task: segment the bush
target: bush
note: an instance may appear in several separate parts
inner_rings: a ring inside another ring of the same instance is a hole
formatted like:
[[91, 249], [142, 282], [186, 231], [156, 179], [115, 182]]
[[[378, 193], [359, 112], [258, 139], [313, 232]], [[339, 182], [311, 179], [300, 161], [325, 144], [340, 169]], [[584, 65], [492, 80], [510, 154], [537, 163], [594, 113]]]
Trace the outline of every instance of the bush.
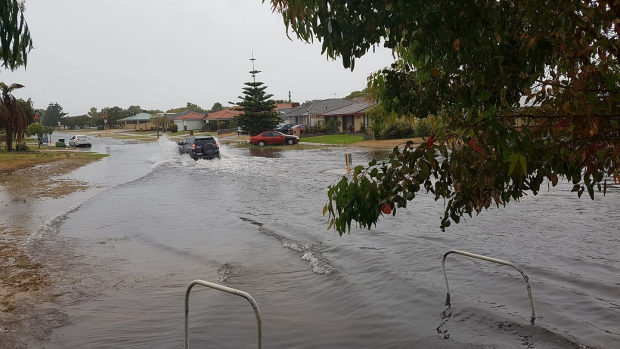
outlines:
[[331, 118], [325, 123], [326, 125], [327, 133], [340, 133], [340, 126], [341, 122], [336, 118]]
[[173, 133], [177, 132], [178, 130], [178, 125], [176, 123], [172, 122], [169, 127], [169, 130]]
[[403, 122], [396, 122], [388, 127], [382, 132], [381, 139], [397, 139], [414, 137], [414, 128], [410, 124]]
[[417, 121], [415, 129], [415, 136], [418, 137], [429, 137], [433, 132], [432, 128], [428, 119], [422, 119]]

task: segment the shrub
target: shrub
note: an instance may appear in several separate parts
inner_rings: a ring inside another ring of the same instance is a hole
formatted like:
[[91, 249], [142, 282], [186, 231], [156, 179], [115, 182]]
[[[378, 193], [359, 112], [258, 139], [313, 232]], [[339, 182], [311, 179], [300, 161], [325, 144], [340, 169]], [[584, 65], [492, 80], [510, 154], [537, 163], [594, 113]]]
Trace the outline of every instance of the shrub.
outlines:
[[326, 123], [327, 132], [330, 133], [339, 133], [340, 131], [340, 126], [341, 122], [336, 118], [330, 118]]
[[382, 133], [381, 137], [384, 139], [396, 139], [414, 137], [414, 128], [410, 124], [403, 122], [397, 121], [386, 128]]
[[174, 122], [170, 124], [169, 129], [172, 133], [174, 133], [178, 131], [178, 125]]
[[429, 137], [433, 132], [432, 127], [429, 120], [427, 119], [422, 119], [417, 121], [415, 129], [415, 136], [418, 137]]

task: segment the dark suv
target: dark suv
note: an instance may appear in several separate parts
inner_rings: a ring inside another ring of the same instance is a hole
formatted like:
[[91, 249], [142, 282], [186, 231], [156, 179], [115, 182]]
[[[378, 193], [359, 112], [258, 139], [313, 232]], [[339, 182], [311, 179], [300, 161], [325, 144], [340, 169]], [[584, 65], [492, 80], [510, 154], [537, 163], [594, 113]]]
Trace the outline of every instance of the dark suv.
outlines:
[[191, 136], [184, 139], [180, 142], [178, 142], [180, 154], [189, 154], [191, 158], [195, 160], [202, 159], [207, 159], [220, 158], [219, 144], [215, 137], [211, 136]]

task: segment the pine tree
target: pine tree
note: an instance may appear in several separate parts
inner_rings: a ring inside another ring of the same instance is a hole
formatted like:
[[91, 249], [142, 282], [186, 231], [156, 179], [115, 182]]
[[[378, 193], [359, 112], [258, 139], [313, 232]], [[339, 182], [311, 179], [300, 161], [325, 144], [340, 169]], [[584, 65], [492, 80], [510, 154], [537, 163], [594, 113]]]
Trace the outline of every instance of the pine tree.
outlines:
[[269, 99], [274, 95], [265, 93], [267, 86], [264, 86], [262, 82], [256, 82], [255, 76], [261, 71], [254, 70], [250, 71], [254, 81], [245, 83], [246, 87], [242, 88], [244, 96], [237, 97], [243, 101], [236, 104], [243, 108], [243, 113], [237, 117], [237, 124], [243, 129], [247, 131], [253, 136], [267, 130], [275, 129], [282, 119], [275, 110], [276, 106], [276, 101]]
[[42, 122], [44, 126], [51, 126], [55, 127], [58, 126], [58, 122], [68, 113], [63, 112], [63, 108], [57, 103], [50, 103], [46, 110], [45, 115]]

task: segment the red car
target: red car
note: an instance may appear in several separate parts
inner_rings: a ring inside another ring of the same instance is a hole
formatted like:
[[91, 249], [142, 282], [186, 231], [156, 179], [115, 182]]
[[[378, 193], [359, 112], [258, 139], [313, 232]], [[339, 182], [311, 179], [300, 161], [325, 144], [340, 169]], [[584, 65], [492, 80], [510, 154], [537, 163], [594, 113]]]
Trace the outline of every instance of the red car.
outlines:
[[295, 136], [287, 135], [277, 131], [267, 131], [255, 136], [250, 136], [249, 144], [262, 146], [267, 145], [285, 145], [283, 144], [291, 145], [295, 144], [299, 142], [299, 137]]

